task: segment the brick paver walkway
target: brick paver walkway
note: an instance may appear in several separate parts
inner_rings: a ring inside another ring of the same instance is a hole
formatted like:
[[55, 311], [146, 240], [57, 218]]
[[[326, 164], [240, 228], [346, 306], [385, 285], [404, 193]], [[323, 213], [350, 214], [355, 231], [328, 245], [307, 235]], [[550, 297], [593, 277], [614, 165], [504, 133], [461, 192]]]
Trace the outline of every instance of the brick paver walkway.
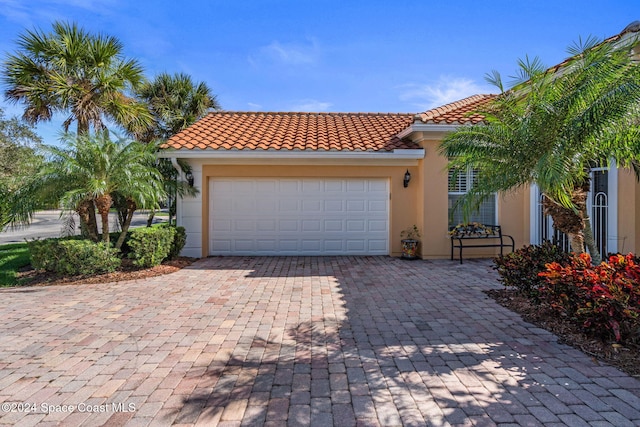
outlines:
[[262, 258], [208, 258], [169, 276], [113, 284], [12, 289], [0, 291], [0, 396], [2, 425], [203, 425], [238, 426], [242, 425], [383, 426], [514, 425], [625, 426], [640, 425], [640, 381], [593, 360], [573, 348], [558, 343], [555, 336], [525, 322], [484, 295], [483, 290], [499, 287], [489, 262], [407, 261], [385, 257]]

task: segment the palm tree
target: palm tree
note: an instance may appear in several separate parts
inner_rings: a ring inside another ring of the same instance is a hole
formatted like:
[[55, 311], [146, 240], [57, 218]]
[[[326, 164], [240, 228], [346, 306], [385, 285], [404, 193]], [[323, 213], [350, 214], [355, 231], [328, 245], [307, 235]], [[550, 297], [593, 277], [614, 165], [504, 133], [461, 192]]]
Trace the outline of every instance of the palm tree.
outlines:
[[[155, 77], [153, 81], [147, 82], [140, 86], [137, 92], [139, 98], [143, 100], [148, 106], [154, 119], [153, 125], [149, 127], [140, 139], [144, 141], [165, 140], [191, 125], [211, 111], [220, 109], [220, 105], [209, 87], [203, 82], [194, 82], [189, 75], [182, 73], [171, 74], [161, 73]], [[159, 159], [158, 167], [164, 179], [165, 191], [174, 200], [169, 207], [170, 213], [169, 221], [171, 222], [172, 211], [175, 210], [175, 197], [180, 196], [193, 195], [197, 194], [197, 190], [189, 186], [186, 182], [178, 180], [178, 173], [171, 163], [165, 159]], [[191, 170], [186, 162], [179, 162], [179, 166], [185, 173]], [[149, 214], [148, 225], [152, 222], [154, 215], [153, 211]]]
[[153, 124], [149, 127], [143, 140], [167, 139], [206, 115], [209, 111], [221, 109], [216, 97], [204, 82], [195, 83], [188, 74], [178, 73], [171, 75], [167, 73], [161, 73], [155, 77], [153, 81], [146, 82], [137, 89], [137, 96], [148, 105], [154, 120]]
[[142, 67], [137, 61], [124, 58], [122, 43], [114, 37], [90, 34], [74, 24], [54, 22], [52, 32], [48, 33], [38, 30], [28, 31], [19, 37], [17, 52], [7, 56], [2, 69], [3, 81], [6, 87], [5, 95], [10, 100], [24, 105], [23, 118], [31, 124], [50, 120], [55, 112], [69, 115], [63, 123], [64, 130], [68, 131], [72, 122], [77, 122], [77, 133], [82, 134], [92, 129], [104, 129], [106, 121], [110, 120], [130, 130], [139, 131], [148, 127], [151, 118], [146, 106], [130, 95], [143, 81]]
[[599, 257], [592, 236], [586, 205], [590, 169], [596, 165], [607, 164], [613, 158], [620, 166], [629, 167], [640, 158], [639, 127], [632, 121], [637, 118], [640, 101], [640, 68], [629, 53], [633, 45], [625, 42], [617, 46], [610, 43], [599, 43], [591, 38], [582, 44], [578, 44], [570, 49], [571, 58], [560, 68], [547, 70], [538, 59], [520, 61], [516, 86], [505, 92], [501, 77], [495, 72], [486, 79], [501, 89], [501, 94], [479, 112], [485, 116], [484, 124], [463, 127], [446, 136], [439, 151], [450, 159], [449, 165], [455, 174], [470, 168], [480, 170], [474, 187], [458, 202], [466, 217], [485, 199], [496, 192], [505, 192], [536, 183], [545, 197], [545, 210], [552, 217], [555, 227], [569, 236], [574, 252], [584, 252], [585, 239], [596, 263]]
[[[7, 56], [2, 69], [3, 82], [6, 87], [5, 95], [10, 100], [24, 105], [23, 119], [30, 124], [51, 120], [55, 113], [67, 114], [63, 124], [64, 131], [68, 132], [72, 122], [76, 122], [78, 135], [87, 133], [91, 130], [104, 130], [110, 121], [120, 125], [133, 134], [141, 134], [153, 120], [144, 102], [140, 102], [131, 94], [144, 80], [141, 66], [137, 61], [125, 58], [122, 53], [124, 45], [117, 39], [110, 36], [89, 34], [74, 23], [54, 22], [50, 34], [39, 30], [27, 31], [18, 38], [18, 50], [13, 54]], [[96, 228], [93, 200], [83, 204], [85, 215], [80, 216], [83, 230]], [[89, 231], [89, 237], [96, 237]]]
[[47, 195], [48, 200], [57, 200], [65, 207], [78, 213], [86, 224], [96, 224], [88, 229], [89, 238], [98, 241], [98, 232], [96, 221], [91, 221], [89, 217], [96, 206], [102, 222], [102, 240], [109, 243], [109, 211], [116, 193], [125, 198], [127, 209], [126, 220], [115, 247], [120, 248], [128, 230], [134, 211], [140, 208], [155, 209], [165, 193], [162, 189], [162, 179], [155, 165], [156, 146], [122, 138], [115, 141], [111, 140], [107, 131], [102, 131], [95, 134], [67, 135], [63, 140], [65, 148], [50, 146], [45, 147], [52, 157], [38, 177], [39, 184], [30, 194]]

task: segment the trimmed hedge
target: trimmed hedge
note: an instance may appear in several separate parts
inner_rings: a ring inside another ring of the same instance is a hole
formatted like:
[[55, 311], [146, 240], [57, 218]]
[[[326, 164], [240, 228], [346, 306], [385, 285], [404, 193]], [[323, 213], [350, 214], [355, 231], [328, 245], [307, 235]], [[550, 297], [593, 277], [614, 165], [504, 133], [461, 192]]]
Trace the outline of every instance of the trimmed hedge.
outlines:
[[87, 275], [115, 271], [120, 265], [119, 251], [102, 242], [96, 243], [86, 240], [81, 240], [75, 238], [56, 238], [31, 241], [27, 243], [31, 258], [31, 264], [35, 269], [48, 271], [68, 275]]
[[131, 250], [129, 257], [133, 259], [134, 265], [142, 267], [150, 267], [158, 265], [170, 255], [176, 233], [175, 227], [144, 227], [132, 230], [128, 245]]
[[[181, 251], [184, 247], [186, 243], [186, 230], [183, 226], [174, 227], [175, 232], [174, 237], [168, 257], [170, 259], [174, 259], [179, 256]], [[165, 225], [168, 227], [172, 227], [171, 225]]]

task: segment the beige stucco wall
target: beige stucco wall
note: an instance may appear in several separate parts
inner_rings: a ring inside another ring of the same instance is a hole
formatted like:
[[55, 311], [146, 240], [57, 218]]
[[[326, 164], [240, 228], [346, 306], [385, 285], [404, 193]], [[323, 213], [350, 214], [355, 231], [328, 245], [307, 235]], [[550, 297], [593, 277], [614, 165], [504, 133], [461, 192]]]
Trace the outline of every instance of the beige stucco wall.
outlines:
[[[439, 154], [438, 149], [445, 132], [423, 132], [414, 138], [421, 143], [425, 151], [425, 157], [420, 166], [421, 176], [424, 178], [420, 189], [420, 203], [416, 222], [420, 224], [423, 233], [422, 252], [423, 258], [446, 258], [450, 257], [451, 246], [448, 234], [448, 186], [447, 159]], [[498, 224], [502, 226], [503, 233], [514, 236], [516, 248], [529, 242], [529, 194], [528, 189], [522, 189], [514, 192], [498, 196]], [[464, 249], [463, 257], [484, 257], [496, 255], [500, 249], [492, 248]]]
[[640, 236], [638, 232], [640, 229], [640, 215], [636, 215], [640, 210], [640, 186], [637, 182], [633, 172], [626, 169], [621, 169], [618, 173], [618, 235], [617, 237], [618, 251], [625, 253], [631, 252], [636, 253], [640, 245]]
[[[353, 161], [337, 165], [327, 160], [319, 162], [307, 161], [303, 164], [284, 163], [280, 164], [237, 164], [226, 164], [203, 159], [190, 161], [194, 168], [194, 173], [200, 193], [197, 198], [185, 198], [179, 207], [182, 212], [182, 219], [189, 232], [187, 246], [190, 256], [207, 256], [209, 240], [209, 177], [333, 177], [340, 178], [359, 177], [388, 179], [390, 184], [390, 255], [397, 256], [401, 255], [400, 231], [417, 224], [422, 233], [420, 253], [424, 259], [446, 258], [450, 257], [450, 240], [447, 233], [448, 225], [448, 190], [447, 159], [438, 154], [438, 146], [445, 133], [425, 132], [412, 135], [414, 139], [422, 145], [425, 151], [425, 159], [404, 161], [379, 161], [374, 164], [360, 165]], [[640, 187], [633, 173], [627, 170], [619, 170], [618, 175], [618, 251], [635, 252], [640, 246], [640, 216], [635, 213], [640, 211]], [[529, 243], [531, 231], [530, 223], [531, 205], [529, 186], [512, 192], [498, 196], [498, 223], [503, 227], [503, 233], [514, 237], [516, 248]], [[496, 255], [497, 249], [492, 248], [465, 250], [464, 257], [486, 257]], [[408, 188], [404, 188], [402, 181], [407, 168], [413, 176]]]
[[[202, 233], [201, 238], [202, 256], [207, 256], [209, 252], [209, 177], [260, 177], [329, 178], [333, 177], [340, 178], [360, 177], [365, 178], [384, 178], [389, 180], [390, 186], [390, 225], [389, 238], [392, 256], [399, 256], [401, 252], [400, 234], [402, 230], [415, 224], [418, 207], [417, 195], [419, 186], [419, 171], [415, 161], [411, 161], [412, 165], [397, 165], [393, 166], [375, 165], [366, 166], [348, 165], [315, 165], [311, 164], [301, 165], [290, 164], [276, 165], [221, 165], [203, 164], [202, 169], [201, 190], [202, 204]], [[412, 175], [412, 180], [408, 188], [403, 187], [404, 174], [408, 169]]]

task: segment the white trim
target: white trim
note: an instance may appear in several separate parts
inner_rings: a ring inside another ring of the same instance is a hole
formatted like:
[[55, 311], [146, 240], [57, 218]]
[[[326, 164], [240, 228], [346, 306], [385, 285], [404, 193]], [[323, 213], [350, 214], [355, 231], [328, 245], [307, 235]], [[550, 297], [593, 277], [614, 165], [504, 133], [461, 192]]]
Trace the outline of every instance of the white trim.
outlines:
[[425, 149], [396, 149], [392, 151], [318, 151], [292, 150], [283, 151], [275, 150], [190, 150], [182, 149], [180, 150], [167, 150], [159, 152], [156, 156], [161, 158], [226, 159], [262, 159], [266, 160], [281, 159], [313, 159], [317, 160], [322, 159], [326, 160], [343, 159], [365, 159], [388, 160], [418, 160], [424, 158], [425, 154]]
[[530, 218], [529, 222], [530, 226], [529, 244], [538, 244], [543, 243], [539, 241], [540, 232], [539, 227], [540, 223], [538, 211], [539, 197], [539, 188], [536, 183], [532, 183], [530, 187]]
[[458, 124], [446, 124], [424, 123], [414, 123], [409, 127], [400, 132], [397, 136], [402, 139], [410, 135], [415, 132], [451, 132], [457, 130], [461, 127], [466, 126], [475, 126], [469, 123], [465, 124], [456, 123]]
[[[613, 253], [619, 251], [618, 244], [619, 235], [618, 224], [618, 176], [619, 170], [614, 159], [609, 160], [608, 185], [608, 209], [607, 216], [608, 220], [607, 227], [607, 251]], [[600, 254], [604, 257], [607, 254]]]

